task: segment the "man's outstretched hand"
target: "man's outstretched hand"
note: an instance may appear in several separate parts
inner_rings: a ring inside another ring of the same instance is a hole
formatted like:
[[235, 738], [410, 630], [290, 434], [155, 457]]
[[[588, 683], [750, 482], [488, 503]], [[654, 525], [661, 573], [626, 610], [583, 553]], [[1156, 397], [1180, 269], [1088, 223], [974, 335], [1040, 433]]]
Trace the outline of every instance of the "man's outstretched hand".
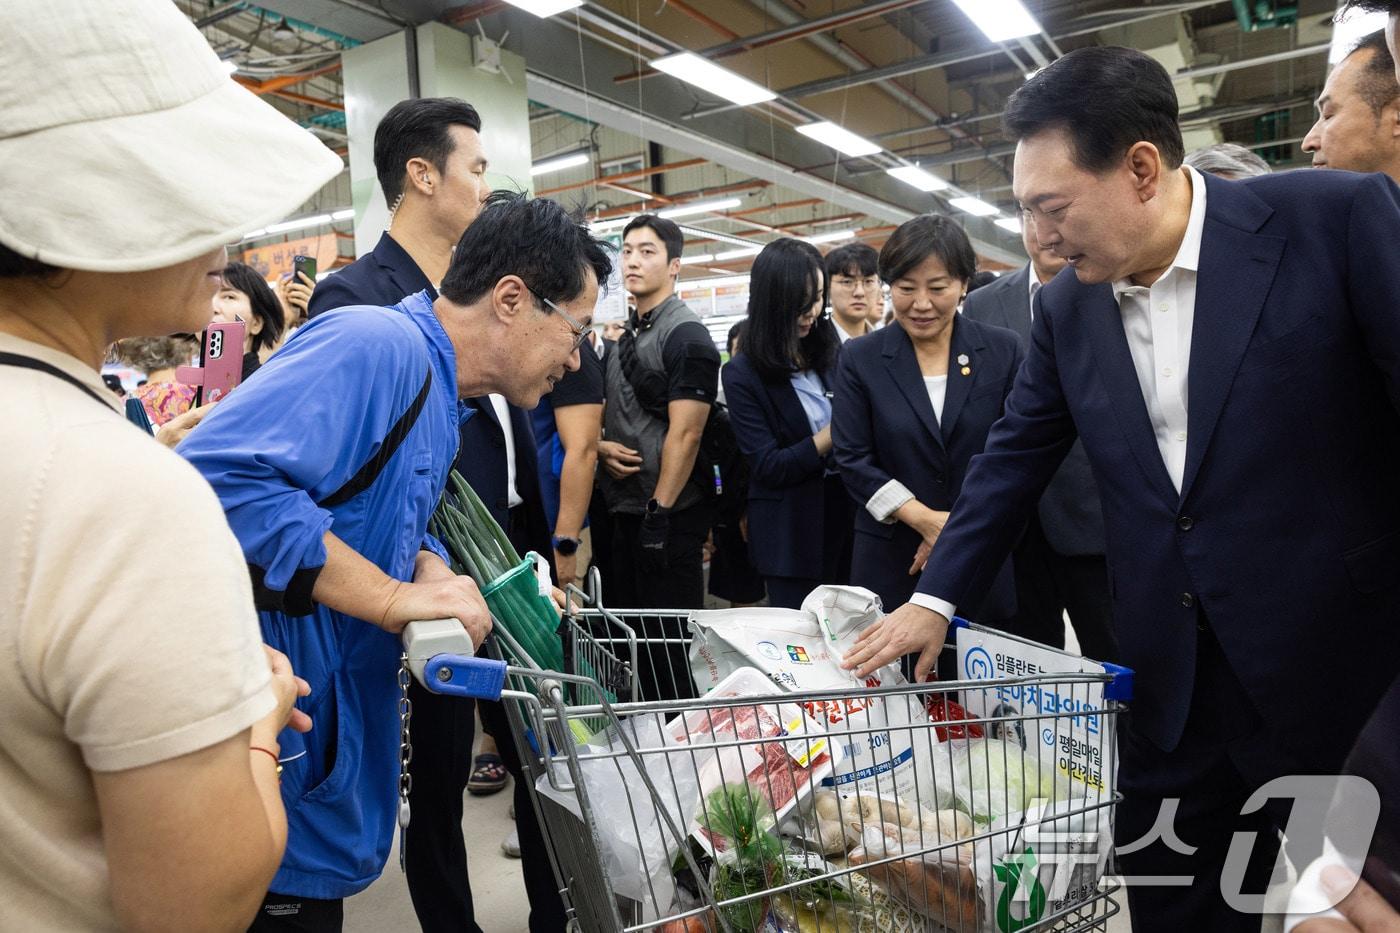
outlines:
[[949, 620], [940, 614], [912, 603], [907, 603], [865, 630], [859, 637], [855, 645], [843, 658], [842, 666], [846, 669], [855, 669], [857, 677], [863, 677], [907, 654], [920, 653], [914, 674], [916, 682], [923, 682], [935, 667], [938, 655], [943, 647]]

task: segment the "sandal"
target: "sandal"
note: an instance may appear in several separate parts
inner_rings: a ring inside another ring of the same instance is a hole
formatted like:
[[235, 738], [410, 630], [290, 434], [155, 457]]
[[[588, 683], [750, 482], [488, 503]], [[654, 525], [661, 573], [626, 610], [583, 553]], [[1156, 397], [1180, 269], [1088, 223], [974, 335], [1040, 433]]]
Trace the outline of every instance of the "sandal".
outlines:
[[509, 775], [500, 756], [495, 754], [480, 754], [473, 760], [473, 767], [467, 787], [469, 793], [475, 796], [486, 796], [497, 793], [507, 786]]

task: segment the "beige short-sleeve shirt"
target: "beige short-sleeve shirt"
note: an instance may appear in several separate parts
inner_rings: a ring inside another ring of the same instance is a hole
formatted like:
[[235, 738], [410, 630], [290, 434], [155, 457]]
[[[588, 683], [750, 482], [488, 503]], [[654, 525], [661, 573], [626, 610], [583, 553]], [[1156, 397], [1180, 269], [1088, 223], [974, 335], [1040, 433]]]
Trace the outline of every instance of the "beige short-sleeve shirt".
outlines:
[[0, 466], [0, 840], [0, 928], [20, 931], [115, 928], [98, 811], [90, 772], [126, 770], [174, 758], [234, 737], [273, 709], [274, 701], [244, 559], [213, 491], [192, 467], [127, 421], [97, 373], [70, 356], [0, 333], [0, 351], [42, 359], [94, 388], [103, 402], [51, 374], [0, 365], [0, 434], [6, 444]]

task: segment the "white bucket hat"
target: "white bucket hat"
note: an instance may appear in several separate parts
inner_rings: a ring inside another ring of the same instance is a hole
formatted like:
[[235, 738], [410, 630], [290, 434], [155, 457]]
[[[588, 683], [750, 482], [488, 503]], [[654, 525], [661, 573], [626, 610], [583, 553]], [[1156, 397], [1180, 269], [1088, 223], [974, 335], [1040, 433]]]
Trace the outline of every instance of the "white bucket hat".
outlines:
[[241, 239], [247, 231], [284, 219], [343, 169], [343, 161], [307, 132], [236, 83], [191, 22], [168, 0], [0, 0], [0, 243], [29, 258], [64, 268], [106, 272], [141, 271], [179, 264]]

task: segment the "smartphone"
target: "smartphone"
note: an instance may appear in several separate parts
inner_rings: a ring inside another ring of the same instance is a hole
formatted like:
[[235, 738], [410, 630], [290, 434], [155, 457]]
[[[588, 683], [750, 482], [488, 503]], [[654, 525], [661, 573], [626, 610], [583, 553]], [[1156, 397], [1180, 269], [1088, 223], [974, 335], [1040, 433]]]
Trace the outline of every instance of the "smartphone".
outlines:
[[296, 254], [293, 258], [293, 281], [300, 282], [300, 274], [304, 273], [314, 285], [317, 274], [317, 261], [315, 257]]
[[205, 332], [201, 347], [200, 361], [198, 367], [177, 367], [176, 376], [180, 382], [197, 387], [194, 406], [220, 401], [241, 382], [243, 350], [247, 325], [241, 321], [211, 323]]

